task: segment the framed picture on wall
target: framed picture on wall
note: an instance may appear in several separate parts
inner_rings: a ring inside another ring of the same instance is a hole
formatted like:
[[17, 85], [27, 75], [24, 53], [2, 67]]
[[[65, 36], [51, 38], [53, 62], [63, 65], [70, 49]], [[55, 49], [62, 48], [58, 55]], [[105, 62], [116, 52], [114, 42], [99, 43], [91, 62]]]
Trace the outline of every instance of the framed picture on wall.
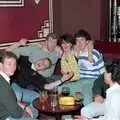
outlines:
[[0, 0], [0, 7], [16, 7], [19, 6], [17, 7], [24, 6], [24, 0]]

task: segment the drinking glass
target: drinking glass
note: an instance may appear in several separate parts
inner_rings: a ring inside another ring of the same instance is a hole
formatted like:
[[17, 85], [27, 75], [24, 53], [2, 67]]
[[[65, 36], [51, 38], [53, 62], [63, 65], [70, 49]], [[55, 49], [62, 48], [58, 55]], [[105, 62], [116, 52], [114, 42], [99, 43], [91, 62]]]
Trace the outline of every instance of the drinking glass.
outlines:
[[62, 96], [69, 96], [70, 94], [70, 88], [68, 87], [63, 87], [61, 92]]
[[42, 108], [46, 107], [45, 106], [45, 101], [47, 100], [48, 96], [47, 95], [47, 91], [43, 91], [45, 90], [41, 91], [40, 92], [40, 101], [42, 105]]
[[52, 107], [53, 108], [57, 106], [58, 102], [58, 97], [57, 88], [55, 88], [51, 91], [50, 98], [50, 103]]
[[76, 91], [75, 96], [76, 103], [81, 103], [83, 100], [83, 94], [81, 92], [77, 92]]
[[51, 95], [51, 100], [50, 101], [52, 102], [50, 103], [53, 108], [57, 106], [57, 96], [54, 94]]

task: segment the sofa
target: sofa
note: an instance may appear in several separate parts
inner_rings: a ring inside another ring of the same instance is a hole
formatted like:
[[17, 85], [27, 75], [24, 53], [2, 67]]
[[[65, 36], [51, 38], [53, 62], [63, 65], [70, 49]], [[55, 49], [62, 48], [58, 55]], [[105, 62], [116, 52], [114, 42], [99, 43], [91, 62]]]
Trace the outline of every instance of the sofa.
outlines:
[[[120, 45], [119, 43], [115, 43], [104, 41], [95, 41], [94, 44], [95, 48], [103, 54], [103, 59], [104, 57], [105, 64], [109, 64], [114, 60], [120, 59]], [[65, 83], [65, 85], [62, 85], [62, 87], [66, 86], [70, 87], [71, 93], [79, 91], [84, 91], [84, 94], [86, 91], [86, 93], [88, 92], [88, 88], [92, 89], [93, 83], [91, 82], [92, 83], [87, 83], [87, 82], [83, 84], [80, 80], [78, 81], [69, 83]], [[60, 70], [60, 61], [59, 59], [55, 69], [55, 75], [57, 76], [61, 75]], [[84, 89], [80, 89], [82, 84], [83, 86], [84, 84]], [[85, 96], [88, 100], [90, 98], [91, 100], [90, 96], [89, 96]], [[86, 104], [90, 102], [91, 101], [84, 101], [85, 103]], [[61, 90], [61, 86], [57, 88], [59, 89], [60, 92]], [[89, 93], [89, 95], [90, 95], [92, 94], [90, 90]], [[89, 86], [91, 87], [88, 87]]]
[[100, 51], [103, 55], [105, 62], [110, 62], [114, 60], [120, 59], [120, 43], [116, 43], [107, 41], [97, 41], [97, 39], [94, 43], [96, 49]]

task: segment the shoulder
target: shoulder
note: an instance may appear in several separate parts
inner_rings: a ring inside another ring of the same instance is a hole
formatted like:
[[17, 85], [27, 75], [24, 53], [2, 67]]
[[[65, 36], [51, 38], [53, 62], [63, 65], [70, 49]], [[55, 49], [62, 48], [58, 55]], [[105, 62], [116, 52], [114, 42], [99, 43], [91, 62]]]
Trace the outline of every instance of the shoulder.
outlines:
[[101, 52], [96, 49], [93, 49], [92, 52], [94, 54], [103, 54]]
[[94, 56], [98, 58], [102, 57], [102, 53], [95, 49], [93, 49], [92, 54]]
[[114, 97], [118, 97], [119, 96], [120, 98], [120, 89], [117, 89], [113, 91], [113, 93], [112, 91], [110, 95]]
[[109, 89], [107, 89], [107, 95], [108, 99], [110, 99], [112, 101], [116, 102], [120, 100], [120, 87], [118, 90], [118, 88], [114, 90], [110, 92], [109, 93]]
[[0, 85], [2, 85], [2, 83], [6, 83], [6, 81], [0, 74]]

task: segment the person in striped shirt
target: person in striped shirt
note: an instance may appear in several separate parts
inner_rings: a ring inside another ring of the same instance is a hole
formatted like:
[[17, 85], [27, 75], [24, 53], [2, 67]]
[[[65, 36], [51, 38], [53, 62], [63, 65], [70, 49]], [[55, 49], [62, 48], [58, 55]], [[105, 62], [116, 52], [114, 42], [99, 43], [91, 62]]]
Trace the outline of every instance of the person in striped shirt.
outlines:
[[[75, 48], [77, 48], [77, 52], [78, 64], [80, 66], [79, 70], [80, 68], [80, 79], [81, 83], [79, 83], [81, 93], [82, 92], [84, 96], [84, 104], [87, 104], [91, 102], [92, 100], [92, 88], [94, 81], [95, 80], [97, 79], [99, 75], [104, 73], [105, 71], [104, 63], [102, 55], [100, 52], [92, 47], [89, 47], [90, 44], [93, 43], [91, 39], [91, 37], [89, 33], [85, 30], [81, 29], [82, 30], [78, 30], [75, 34], [75, 36], [74, 34], [76, 44]], [[92, 56], [92, 60], [90, 61], [88, 58], [88, 56]], [[88, 49], [91, 48], [91, 50]]]
[[91, 61], [88, 60], [89, 51], [88, 50], [88, 42], [91, 41], [91, 37], [89, 33], [87, 31], [83, 30], [79, 30], [75, 35], [76, 45], [77, 45], [79, 50], [78, 57], [78, 63], [80, 66], [80, 77], [81, 75], [80, 79], [82, 80], [83, 79], [93, 80], [97, 79], [100, 74], [104, 73], [105, 70], [104, 63], [102, 55], [98, 50], [94, 49], [93, 49], [91, 53], [93, 58], [93, 60]]

